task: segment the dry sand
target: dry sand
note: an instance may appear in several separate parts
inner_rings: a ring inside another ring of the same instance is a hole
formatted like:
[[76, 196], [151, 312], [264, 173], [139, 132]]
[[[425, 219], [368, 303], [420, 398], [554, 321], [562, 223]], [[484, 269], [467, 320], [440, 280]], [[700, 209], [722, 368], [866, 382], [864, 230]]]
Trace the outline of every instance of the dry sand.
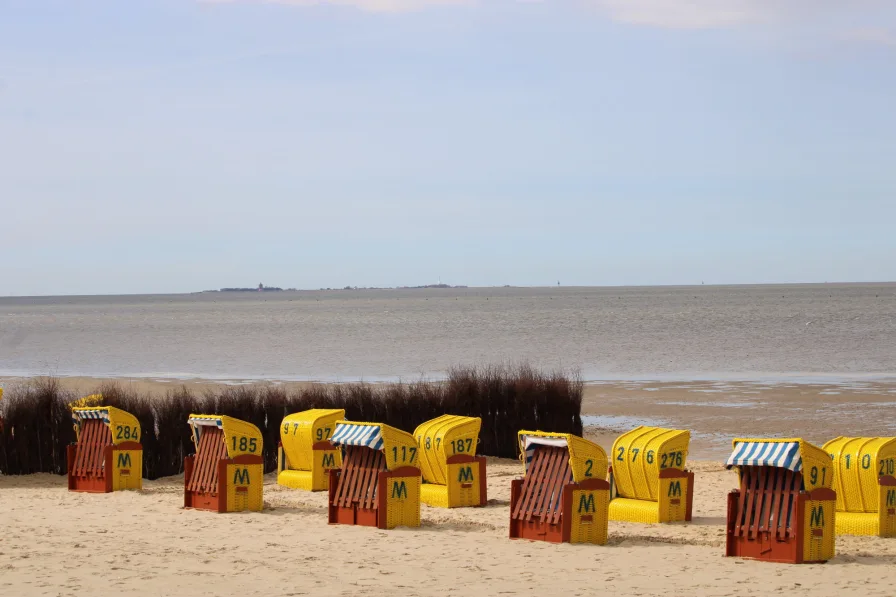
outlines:
[[268, 475], [265, 487], [265, 510], [260, 513], [217, 514], [182, 509], [182, 476], [144, 483], [144, 491], [100, 495], [69, 493], [61, 476], [0, 477], [0, 595], [224, 595], [228, 596], [275, 595], [591, 595], [605, 592], [620, 595], [706, 596], [771, 594], [892, 596], [896, 582], [896, 539], [837, 537], [838, 556], [824, 565], [793, 566], [753, 562], [723, 557], [725, 493], [736, 484], [734, 475], [715, 463], [695, 461], [696, 481], [695, 519], [692, 524], [646, 525], [611, 522], [608, 546], [558, 545], [507, 539], [509, 483], [520, 471], [519, 462], [491, 459], [489, 463], [489, 505], [482, 509], [441, 510], [423, 506], [423, 528], [382, 531], [365, 527], [331, 526], [326, 523], [326, 494], [283, 489]]
[[[264, 512], [222, 515], [182, 509], [182, 476], [144, 482], [144, 491], [97, 495], [68, 493], [63, 477], [44, 475], [0, 478], [0, 595], [101, 595], [119, 593], [138, 595], [424, 595], [447, 594], [589, 595], [606, 592], [622, 595], [704, 596], [788, 594], [890, 596], [896, 594], [896, 539], [837, 537], [837, 556], [825, 565], [790, 566], [723, 558], [726, 493], [736, 485], [735, 475], [719, 465], [733, 435], [803, 435], [818, 442], [840, 434], [893, 434], [894, 386], [876, 383], [843, 385], [796, 385], [714, 382], [649, 384], [640, 382], [589, 385], [585, 396], [586, 433], [608, 449], [618, 431], [640, 423], [661, 422], [694, 430], [689, 467], [696, 471], [695, 519], [691, 524], [647, 525], [611, 522], [608, 546], [555, 545], [507, 539], [510, 480], [521, 473], [520, 463], [495, 459], [489, 461], [489, 505], [482, 509], [441, 510], [423, 506], [423, 528], [390, 530], [326, 525], [326, 495], [279, 488], [271, 474], [266, 479]], [[97, 386], [100, 380], [70, 377], [66, 382], [86, 393]], [[182, 382], [133, 380], [142, 389], [164, 389]], [[193, 380], [194, 389], [216, 383]]]

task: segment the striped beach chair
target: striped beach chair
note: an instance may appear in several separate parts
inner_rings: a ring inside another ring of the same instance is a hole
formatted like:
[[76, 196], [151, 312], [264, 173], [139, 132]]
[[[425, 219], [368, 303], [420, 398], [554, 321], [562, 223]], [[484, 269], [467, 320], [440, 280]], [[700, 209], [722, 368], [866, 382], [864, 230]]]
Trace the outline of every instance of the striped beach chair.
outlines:
[[77, 442], [68, 446], [66, 452], [69, 491], [82, 491], [94, 493], [105, 493], [127, 489], [143, 489], [143, 447], [140, 443], [140, 423], [134, 415], [112, 406], [72, 407], [72, 418]]
[[210, 415], [190, 415], [188, 421], [196, 451], [195, 455], [184, 457], [185, 488], [184, 499], [185, 508], [202, 509], [221, 513], [247, 510], [260, 511], [263, 507], [263, 445], [260, 430], [250, 423], [226, 416]]
[[822, 562], [834, 557], [835, 516], [837, 495], [832, 488], [834, 480], [833, 462], [825, 451], [801, 439], [735, 439], [733, 452], [727, 462], [727, 468], [738, 468], [741, 489], [729, 493], [728, 500], [726, 555], [783, 563], [803, 563]]
[[485, 506], [487, 499], [486, 458], [475, 456], [478, 444], [481, 418], [450, 415], [444, 415], [419, 425], [414, 433], [419, 450], [419, 461], [423, 476], [423, 484], [421, 490], [421, 501], [431, 506], [449, 508], [472, 506]]
[[420, 499], [421, 471], [417, 468], [418, 448], [413, 435], [384, 424], [339, 421], [330, 443], [345, 449], [342, 468], [329, 470], [328, 523], [373, 526], [382, 529], [391, 529], [398, 526], [416, 527], [420, 525]]
[[644, 523], [664, 523], [690, 521], [692, 517], [694, 486], [694, 474], [686, 469], [690, 431], [640, 426], [620, 436], [613, 444], [610, 469], [611, 499], [609, 509], [609, 520]]
[[836, 534], [896, 537], [896, 437], [839, 437], [825, 444], [824, 449], [834, 461], [834, 484], [837, 494]]
[[609, 483], [605, 480], [608, 468], [606, 454], [600, 446], [575, 435], [521, 430], [518, 435], [525, 473], [522, 479], [513, 480], [511, 484], [510, 537], [558, 543], [562, 542], [606, 544], [608, 533]]
[[143, 451], [140, 442], [141, 430], [139, 422], [131, 413], [112, 407], [74, 407], [72, 411], [72, 420], [78, 442], [67, 447], [67, 467], [68, 487], [70, 491], [104, 493], [121, 490], [142, 489], [142, 461]]
[[278, 451], [278, 485], [311, 491], [328, 490], [329, 470], [340, 468], [342, 463], [341, 451], [329, 441], [335, 431], [337, 421], [345, 419], [345, 411], [341, 409], [313, 409], [288, 415], [281, 423], [280, 432], [281, 441]]

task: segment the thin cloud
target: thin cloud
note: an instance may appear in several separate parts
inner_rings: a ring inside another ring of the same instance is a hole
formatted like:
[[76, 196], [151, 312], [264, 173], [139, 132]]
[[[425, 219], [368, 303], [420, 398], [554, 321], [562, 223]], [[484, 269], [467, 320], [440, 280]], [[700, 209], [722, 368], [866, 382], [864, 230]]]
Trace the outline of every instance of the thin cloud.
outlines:
[[896, 47], [896, 33], [883, 28], [877, 28], [871, 27], [869, 28], [855, 29], [847, 32], [844, 36], [845, 40], [892, 47]]
[[686, 29], [703, 29], [728, 27], [771, 20], [776, 16], [778, 3], [763, 0], [592, 0], [592, 4], [605, 12], [614, 20], [625, 23], [663, 28]]
[[453, 6], [475, 4], [474, 0], [199, 0], [208, 4], [228, 4], [241, 2], [248, 3], [279, 4], [301, 6], [322, 6], [329, 5], [354, 7], [365, 11], [387, 13], [416, 11], [435, 6]]

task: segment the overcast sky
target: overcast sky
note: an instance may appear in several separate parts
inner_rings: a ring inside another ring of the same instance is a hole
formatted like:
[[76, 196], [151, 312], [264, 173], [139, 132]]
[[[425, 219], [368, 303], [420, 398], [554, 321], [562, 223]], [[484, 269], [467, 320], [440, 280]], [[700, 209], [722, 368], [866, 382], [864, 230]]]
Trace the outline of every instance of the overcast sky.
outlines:
[[291, 2], [162, 0], [0, 0], [0, 295], [172, 292], [264, 284], [303, 288], [446, 283], [474, 285], [579, 285], [896, 280], [896, 3], [891, 0], [529, 0], [304, 0]]

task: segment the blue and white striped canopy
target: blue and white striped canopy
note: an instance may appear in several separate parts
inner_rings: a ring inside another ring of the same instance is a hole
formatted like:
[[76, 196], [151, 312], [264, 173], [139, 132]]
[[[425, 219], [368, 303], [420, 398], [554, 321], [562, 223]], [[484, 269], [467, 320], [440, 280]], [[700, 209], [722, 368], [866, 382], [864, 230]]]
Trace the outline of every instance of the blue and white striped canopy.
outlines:
[[800, 442], [771, 442], [757, 441], [755, 442], [736, 442], [734, 449], [726, 464], [729, 469], [734, 466], [769, 466], [787, 469], [796, 472], [802, 471], [802, 459], [799, 451], [800, 447]]
[[223, 420], [218, 417], [191, 417], [187, 420], [193, 430], [193, 441], [198, 448], [202, 427], [208, 427], [206, 426], [217, 427], [223, 429]]
[[377, 450], [382, 450], [384, 446], [384, 442], [379, 425], [365, 425], [346, 423], [338, 423], [330, 442], [335, 445], [365, 446]]
[[108, 409], [100, 407], [95, 409], [83, 410], [72, 410], [72, 420], [75, 425], [80, 425], [81, 421], [85, 419], [99, 419], [108, 425], [110, 421], [109, 420]]

